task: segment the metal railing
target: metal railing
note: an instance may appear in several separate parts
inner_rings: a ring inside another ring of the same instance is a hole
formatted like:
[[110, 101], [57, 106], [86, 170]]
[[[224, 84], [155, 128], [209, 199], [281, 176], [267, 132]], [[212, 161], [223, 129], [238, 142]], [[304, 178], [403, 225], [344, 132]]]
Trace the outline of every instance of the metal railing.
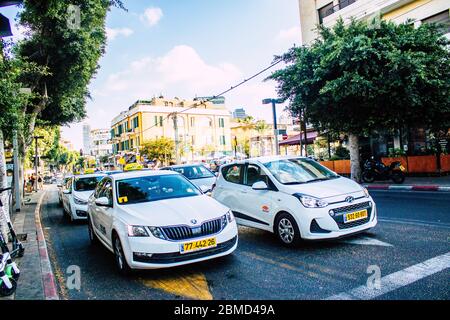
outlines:
[[340, 0], [338, 4], [331, 7], [323, 12], [324, 13], [320, 15], [320, 20], [322, 24], [323, 19], [328, 16], [356, 2], [358, 0]]

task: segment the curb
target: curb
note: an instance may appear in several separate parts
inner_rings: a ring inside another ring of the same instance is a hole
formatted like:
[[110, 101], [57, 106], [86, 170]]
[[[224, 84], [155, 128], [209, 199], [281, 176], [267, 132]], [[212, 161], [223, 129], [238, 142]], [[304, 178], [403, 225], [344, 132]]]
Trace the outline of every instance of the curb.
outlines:
[[42, 228], [40, 214], [42, 201], [46, 193], [45, 190], [39, 199], [35, 209], [35, 216], [36, 232], [41, 263], [41, 272], [42, 280], [44, 291], [44, 296], [45, 300], [59, 300], [59, 297], [54, 276], [51, 265], [48, 252], [43, 230]]
[[427, 185], [387, 185], [383, 184], [375, 185], [367, 185], [367, 184], [363, 186], [369, 190], [391, 190], [400, 191], [398, 190], [405, 191], [431, 191], [450, 192], [450, 186]]

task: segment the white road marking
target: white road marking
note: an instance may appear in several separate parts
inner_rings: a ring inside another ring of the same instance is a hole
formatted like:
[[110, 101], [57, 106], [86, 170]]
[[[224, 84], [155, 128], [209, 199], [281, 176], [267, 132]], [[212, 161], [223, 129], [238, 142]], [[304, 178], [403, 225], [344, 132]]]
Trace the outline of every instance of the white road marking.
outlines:
[[438, 256], [407, 268], [383, 277], [380, 280], [381, 285], [379, 289], [370, 288], [366, 285], [360, 286], [348, 291], [326, 298], [326, 300], [370, 300], [400, 288], [444, 270], [450, 267], [450, 251], [448, 253]]
[[378, 222], [382, 222], [393, 223], [409, 225], [419, 226], [434, 227], [446, 228], [450, 228], [450, 224], [446, 223], [436, 222], [417, 220], [398, 218], [378, 218]]
[[383, 246], [387, 247], [391, 247], [394, 245], [389, 244], [389, 243], [378, 240], [374, 238], [362, 236], [360, 237], [340, 240], [339, 242], [344, 243], [351, 244], [364, 245]]

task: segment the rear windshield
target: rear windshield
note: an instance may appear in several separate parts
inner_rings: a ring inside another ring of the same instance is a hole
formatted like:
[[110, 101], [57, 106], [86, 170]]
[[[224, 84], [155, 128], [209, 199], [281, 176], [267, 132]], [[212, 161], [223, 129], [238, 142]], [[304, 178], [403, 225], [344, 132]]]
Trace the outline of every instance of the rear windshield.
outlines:
[[102, 176], [99, 176], [95, 177], [75, 178], [74, 186], [74, 190], [79, 192], [86, 191], [90, 191], [95, 190], [96, 187], [98, 182], [104, 177]]
[[127, 179], [117, 181], [117, 197], [119, 204], [131, 204], [154, 201], [177, 198], [187, 197], [201, 195], [201, 193], [194, 185], [181, 175], [175, 174], [170, 175], [152, 176], [146, 176]]
[[171, 169], [173, 170], [184, 175], [187, 178], [191, 180], [206, 178], [211, 178], [216, 176], [210, 171], [206, 168], [203, 166], [199, 165], [197, 166], [177, 167]]

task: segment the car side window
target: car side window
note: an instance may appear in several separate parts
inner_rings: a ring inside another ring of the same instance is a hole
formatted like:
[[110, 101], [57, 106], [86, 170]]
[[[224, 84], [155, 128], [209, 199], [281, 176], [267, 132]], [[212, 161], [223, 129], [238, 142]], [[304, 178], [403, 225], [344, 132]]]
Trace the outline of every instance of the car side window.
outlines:
[[269, 185], [269, 180], [267, 175], [263, 172], [259, 166], [253, 164], [249, 164], [247, 167], [246, 174], [246, 178], [245, 185], [249, 186], [253, 186], [253, 184], [257, 182], [262, 181]]
[[65, 188], [70, 191], [72, 190], [72, 178], [69, 178], [66, 183]]
[[106, 180], [106, 179], [102, 180], [98, 183], [98, 184], [95, 190], [94, 195], [95, 198], [98, 199], [101, 191], [103, 187]]
[[109, 204], [111, 204], [113, 203], [112, 182], [110, 179], [106, 179], [103, 184], [103, 186], [100, 192], [99, 193], [99, 198], [105, 197], [108, 198], [109, 202]]
[[222, 174], [225, 180], [231, 183], [241, 184], [242, 182], [243, 165], [232, 165], [230, 166], [224, 167], [222, 170]]

